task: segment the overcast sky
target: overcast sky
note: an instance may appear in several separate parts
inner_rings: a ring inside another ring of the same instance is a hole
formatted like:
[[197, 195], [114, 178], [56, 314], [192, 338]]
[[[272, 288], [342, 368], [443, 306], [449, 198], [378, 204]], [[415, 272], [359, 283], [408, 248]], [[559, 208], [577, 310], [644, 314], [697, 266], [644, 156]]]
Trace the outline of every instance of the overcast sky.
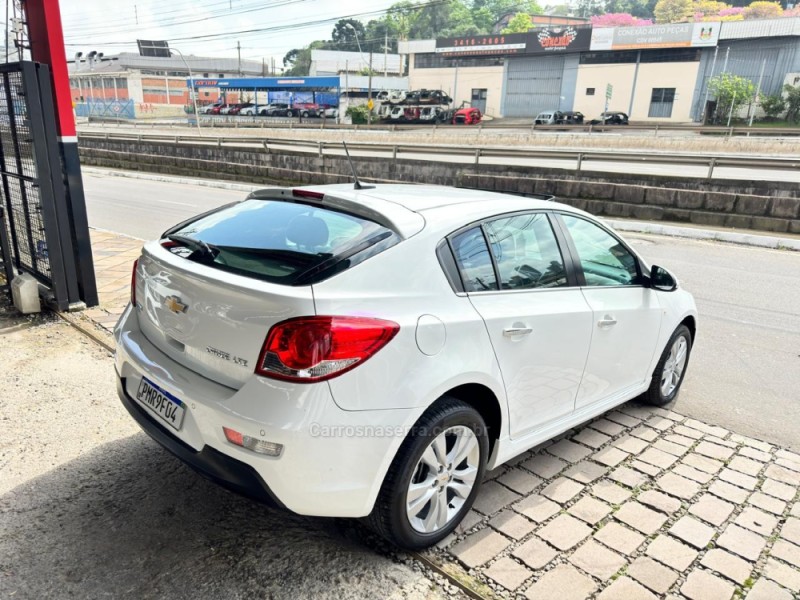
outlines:
[[[397, 0], [175, 0], [171, 2], [159, 0], [60, 0], [68, 60], [77, 52], [96, 50], [109, 55], [124, 51], [137, 52], [136, 39], [167, 40], [172, 47], [187, 55], [237, 57], [237, 40], [241, 42], [241, 58], [259, 60], [274, 57], [278, 66], [287, 50], [301, 47], [317, 39], [328, 39], [336, 19], [358, 14], [364, 23], [375, 16], [366, 13], [385, 10]], [[247, 33], [243, 31], [276, 27], [273, 31]], [[187, 39], [198, 36], [219, 36], [203, 39]]]

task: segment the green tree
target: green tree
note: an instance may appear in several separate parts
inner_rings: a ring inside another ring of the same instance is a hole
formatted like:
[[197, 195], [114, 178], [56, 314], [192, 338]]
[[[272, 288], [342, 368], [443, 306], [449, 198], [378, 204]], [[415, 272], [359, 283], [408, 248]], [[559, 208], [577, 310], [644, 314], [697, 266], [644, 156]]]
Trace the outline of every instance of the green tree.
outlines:
[[655, 6], [654, 11], [656, 22], [661, 24], [666, 23], [673, 23], [687, 21], [692, 13], [692, 4], [691, 0], [659, 0]]
[[754, 84], [750, 79], [725, 72], [712, 78], [708, 85], [710, 91], [717, 100], [715, 119], [718, 123], [727, 119], [729, 114], [736, 116], [739, 110], [753, 99], [756, 89]]
[[340, 19], [334, 26], [331, 36], [331, 40], [336, 50], [347, 51], [359, 51], [359, 42], [361, 45], [361, 50], [364, 50], [364, 42], [366, 39], [366, 31], [364, 26], [360, 21], [353, 19]]
[[745, 20], [777, 18], [783, 14], [783, 9], [780, 3], [758, 0], [746, 7], [743, 13]]
[[308, 76], [311, 64], [311, 53], [312, 49], [325, 49], [330, 46], [330, 42], [320, 40], [312, 42], [308, 47], [297, 49], [293, 49], [286, 53], [283, 59], [283, 64], [285, 68], [284, 74], [291, 76]]
[[500, 32], [504, 34], [517, 33], [524, 33], [528, 31], [532, 28], [533, 24], [531, 17], [528, 13], [518, 13], [508, 22], [508, 26]]
[[407, 40], [418, 16], [418, 12], [414, 3], [405, 0], [391, 6], [384, 18], [390, 30], [395, 33], [398, 39]]
[[472, 18], [474, 24], [480, 33], [487, 33], [491, 32], [495, 22], [494, 16], [488, 7], [484, 6], [478, 8], [472, 7]]
[[759, 103], [767, 118], [771, 119], [775, 119], [786, 110], [787, 104], [781, 94], [776, 94], [772, 95], [764, 95], [760, 97]]
[[786, 118], [787, 121], [795, 123], [800, 122], [800, 85], [794, 86], [785, 83], [784, 87], [784, 91], [787, 111]]

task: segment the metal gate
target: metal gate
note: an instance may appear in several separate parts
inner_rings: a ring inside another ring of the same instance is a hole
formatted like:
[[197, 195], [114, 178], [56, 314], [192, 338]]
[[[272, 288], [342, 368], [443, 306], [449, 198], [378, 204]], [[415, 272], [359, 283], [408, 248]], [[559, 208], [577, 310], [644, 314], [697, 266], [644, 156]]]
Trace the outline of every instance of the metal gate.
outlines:
[[7, 281], [12, 281], [15, 270], [29, 273], [51, 290], [57, 307], [62, 311], [80, 302], [80, 290], [87, 282], [80, 281], [75, 260], [91, 260], [91, 255], [83, 258], [76, 253], [74, 219], [68, 207], [57, 138], [49, 71], [46, 65], [26, 61], [0, 65], [0, 186], [2, 221], [0, 225], [0, 244]]
[[503, 113], [505, 117], [535, 117], [539, 112], [558, 110], [561, 105], [560, 97], [564, 72], [565, 56], [546, 56], [538, 57], [512, 58], [507, 61], [505, 88], [505, 100]]

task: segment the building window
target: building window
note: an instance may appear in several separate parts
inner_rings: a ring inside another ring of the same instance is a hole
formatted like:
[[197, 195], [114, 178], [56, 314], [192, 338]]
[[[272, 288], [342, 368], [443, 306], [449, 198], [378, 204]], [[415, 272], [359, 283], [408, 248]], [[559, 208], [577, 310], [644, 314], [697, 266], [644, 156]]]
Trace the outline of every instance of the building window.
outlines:
[[209, 78], [209, 73], [203, 73], [203, 77], [205, 78]]
[[447, 58], [435, 53], [419, 53], [414, 55], [414, 67], [419, 69], [428, 68], [454, 68], [457, 64], [459, 68], [491, 66], [502, 66], [504, 59], [501, 57], [476, 57], [454, 58]]
[[648, 116], [652, 118], [670, 118], [672, 113], [675, 96], [675, 88], [653, 88], [651, 96], [651, 101]]
[[672, 48], [668, 49], [642, 50], [640, 58], [640, 62], [645, 63], [674, 62], [695, 62], [700, 60], [700, 50], [695, 48]]
[[595, 94], [595, 88], [591, 87], [593, 88], [586, 88], [586, 95], [589, 96], [594, 96]]
[[635, 63], [637, 58], [637, 51], [603, 51], [601, 52], [588, 52], [580, 54], [580, 64], [604, 64], [627, 63]]
[[217, 76], [220, 78], [225, 78], [225, 75], [222, 73], [221, 73]]

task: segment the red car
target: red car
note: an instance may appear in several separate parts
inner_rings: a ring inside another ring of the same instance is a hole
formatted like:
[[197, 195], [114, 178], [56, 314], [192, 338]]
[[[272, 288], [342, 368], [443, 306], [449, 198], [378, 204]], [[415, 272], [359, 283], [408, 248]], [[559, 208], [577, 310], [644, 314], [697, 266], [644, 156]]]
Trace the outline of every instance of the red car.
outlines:
[[208, 115], [209, 114], [219, 115], [221, 109], [225, 107], [229, 105], [225, 104], [221, 104], [219, 105], [214, 106], [208, 111]]
[[467, 125], [476, 124], [480, 122], [482, 118], [481, 110], [471, 107], [466, 107], [456, 111], [453, 117], [453, 124], [463, 124]]

